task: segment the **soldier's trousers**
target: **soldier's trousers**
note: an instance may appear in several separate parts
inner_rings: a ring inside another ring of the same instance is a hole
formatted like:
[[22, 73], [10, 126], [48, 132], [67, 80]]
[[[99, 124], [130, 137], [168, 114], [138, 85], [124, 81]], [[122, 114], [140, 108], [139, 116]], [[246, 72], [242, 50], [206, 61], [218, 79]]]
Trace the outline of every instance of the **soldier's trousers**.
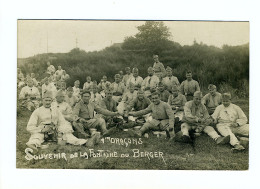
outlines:
[[222, 136], [225, 136], [230, 135], [230, 144], [233, 146], [237, 144], [239, 144], [239, 142], [236, 136], [235, 135], [249, 136], [249, 124], [247, 124], [240, 126], [236, 127], [232, 127], [231, 128], [230, 123], [218, 123], [216, 127], [218, 131], [219, 131]]

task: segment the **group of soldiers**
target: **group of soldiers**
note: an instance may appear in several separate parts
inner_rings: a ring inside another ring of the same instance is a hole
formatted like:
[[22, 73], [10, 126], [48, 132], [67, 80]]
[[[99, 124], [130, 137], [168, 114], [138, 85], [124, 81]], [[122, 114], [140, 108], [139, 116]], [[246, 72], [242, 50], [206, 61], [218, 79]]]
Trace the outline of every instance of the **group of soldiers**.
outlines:
[[110, 83], [104, 75], [100, 82], [92, 81], [90, 76], [86, 76], [86, 81], [81, 89], [79, 80], [75, 81], [73, 87], [67, 87], [65, 82], [69, 79], [69, 75], [59, 66], [57, 70], [48, 62], [46, 71], [47, 77], [42, 80], [42, 86], [40, 87], [33, 74], [26, 78], [26, 86], [20, 83], [24, 81], [22, 72], [18, 69], [18, 88], [21, 88], [18, 104], [33, 112], [28, 122], [27, 129], [32, 135], [26, 145], [34, 149], [44, 147], [43, 143], [52, 135], [52, 140], [56, 141], [61, 144], [85, 145], [89, 147], [97, 144], [100, 140], [101, 135], [104, 137], [113, 135], [116, 132], [126, 132], [133, 136], [138, 137], [147, 136], [150, 131], [164, 131], [169, 139], [187, 143], [192, 143], [191, 133], [198, 137], [202, 131], [209, 136], [218, 144], [222, 144], [231, 143], [233, 151], [241, 151], [246, 148], [241, 144], [241, 138], [249, 138], [249, 124], [246, 116], [240, 107], [231, 103], [231, 97], [230, 93], [226, 93], [220, 94], [217, 90], [216, 85], [210, 84], [208, 88], [209, 93], [203, 96], [198, 82], [193, 79], [191, 70], [186, 72], [186, 80], [180, 83], [177, 77], [173, 76], [172, 68], [166, 67], [159, 61], [158, 55], [153, 55], [154, 62], [153, 66], [147, 69], [148, 76], [143, 79], [139, 74], [138, 68], [125, 68], [125, 76], [122, 71], [114, 76], [114, 82]]

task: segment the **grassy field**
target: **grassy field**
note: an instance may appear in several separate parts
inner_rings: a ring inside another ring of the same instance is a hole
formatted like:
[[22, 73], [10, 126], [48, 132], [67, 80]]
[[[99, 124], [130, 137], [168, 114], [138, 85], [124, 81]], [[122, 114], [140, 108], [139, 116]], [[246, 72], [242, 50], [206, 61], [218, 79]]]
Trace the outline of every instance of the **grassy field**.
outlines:
[[[33, 159], [27, 161], [25, 151], [26, 147], [25, 143], [29, 140], [30, 134], [26, 131], [26, 127], [30, 114], [28, 111], [22, 111], [17, 118], [17, 168], [35, 168], [58, 169], [153, 169], [176, 170], [247, 170], [249, 162], [248, 161], [249, 157], [248, 149], [239, 153], [232, 153], [230, 144], [217, 146], [213, 140], [204, 134], [197, 138], [196, 138], [194, 147], [189, 144], [185, 144], [176, 142], [169, 142], [167, 139], [159, 138], [151, 134], [149, 138], [136, 139], [129, 136], [126, 132], [120, 133], [116, 133], [110, 138], [105, 138], [99, 145], [95, 146], [93, 150], [86, 147], [69, 145], [63, 146], [59, 146], [56, 144], [51, 144], [49, 148], [45, 149], [41, 149], [32, 153], [32, 155], [65, 153], [66, 159], [62, 158], [58, 159], [49, 159], [51, 158], [37, 160]], [[248, 117], [249, 115], [249, 104], [248, 99], [242, 99], [234, 101], [234, 103], [240, 106]], [[120, 143], [120, 139], [125, 139], [127, 143]], [[110, 150], [98, 154], [99, 150]], [[138, 150], [144, 154], [137, 153]], [[128, 153], [129, 157], [120, 157], [123, 156], [127, 156]], [[76, 153], [79, 157], [75, 156]]]

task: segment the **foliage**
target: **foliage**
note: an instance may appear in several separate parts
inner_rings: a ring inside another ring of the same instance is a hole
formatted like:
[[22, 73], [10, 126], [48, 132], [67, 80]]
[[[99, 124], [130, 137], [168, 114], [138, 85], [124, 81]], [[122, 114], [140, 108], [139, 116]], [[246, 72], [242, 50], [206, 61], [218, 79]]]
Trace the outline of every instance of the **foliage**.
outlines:
[[193, 78], [199, 81], [200, 85], [203, 90], [207, 89], [208, 84], [212, 83], [219, 87], [227, 84], [230, 90], [238, 90], [234, 94], [241, 97], [249, 97], [249, 44], [237, 46], [231, 46], [225, 45], [221, 48], [210, 46], [194, 41], [193, 45], [186, 45], [182, 46], [175, 42], [170, 40], [171, 35], [167, 27], [163, 25], [163, 22], [148, 21], [143, 25], [138, 27], [139, 32], [135, 36], [127, 37], [122, 44], [115, 44], [100, 51], [88, 52], [76, 48], [67, 53], [51, 53], [38, 55], [24, 59], [18, 59], [18, 65], [25, 74], [34, 72], [39, 79], [45, 77], [45, 71], [47, 67], [46, 62], [49, 60], [57, 69], [57, 65], [61, 65], [71, 77], [67, 85], [72, 86], [75, 80], [80, 80], [82, 87], [88, 75], [99, 82], [103, 75], [107, 75], [109, 80], [113, 81], [114, 75], [128, 66], [132, 68], [137, 67], [141, 76], [144, 77], [147, 75], [147, 68], [153, 65], [153, 61], [152, 57], [153, 53], [159, 54], [160, 60], [165, 66], [170, 66], [173, 70], [174, 75], [181, 81], [185, 80], [185, 71], [190, 69], [193, 73]]

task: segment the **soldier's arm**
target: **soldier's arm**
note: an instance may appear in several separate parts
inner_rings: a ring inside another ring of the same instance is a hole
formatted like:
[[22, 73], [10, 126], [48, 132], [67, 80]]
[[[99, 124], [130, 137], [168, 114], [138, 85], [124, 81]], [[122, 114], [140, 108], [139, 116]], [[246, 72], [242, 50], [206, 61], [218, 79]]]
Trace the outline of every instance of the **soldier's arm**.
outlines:
[[99, 105], [95, 104], [94, 105], [94, 110], [98, 113], [102, 114], [106, 116], [115, 116], [119, 114], [116, 112], [112, 112], [103, 108], [102, 109]]
[[41, 131], [44, 127], [44, 125], [43, 124], [37, 125], [38, 124], [39, 116], [38, 109], [36, 109], [31, 115], [27, 125], [27, 131], [31, 133], [32, 134], [37, 133], [41, 133]]
[[73, 120], [76, 121], [80, 119], [79, 115], [80, 109], [81, 107], [80, 102], [76, 104], [72, 112], [73, 116]]
[[140, 117], [139, 116], [145, 115], [152, 112], [151, 105], [149, 105], [146, 109], [135, 112], [131, 112], [131, 116], [132, 115], [136, 117]]
[[235, 105], [236, 109], [236, 110], [238, 114], [238, 120], [237, 118], [236, 123], [240, 125], [241, 127], [241, 125], [245, 125], [247, 122], [248, 121], [246, 116], [240, 107], [236, 106]]

